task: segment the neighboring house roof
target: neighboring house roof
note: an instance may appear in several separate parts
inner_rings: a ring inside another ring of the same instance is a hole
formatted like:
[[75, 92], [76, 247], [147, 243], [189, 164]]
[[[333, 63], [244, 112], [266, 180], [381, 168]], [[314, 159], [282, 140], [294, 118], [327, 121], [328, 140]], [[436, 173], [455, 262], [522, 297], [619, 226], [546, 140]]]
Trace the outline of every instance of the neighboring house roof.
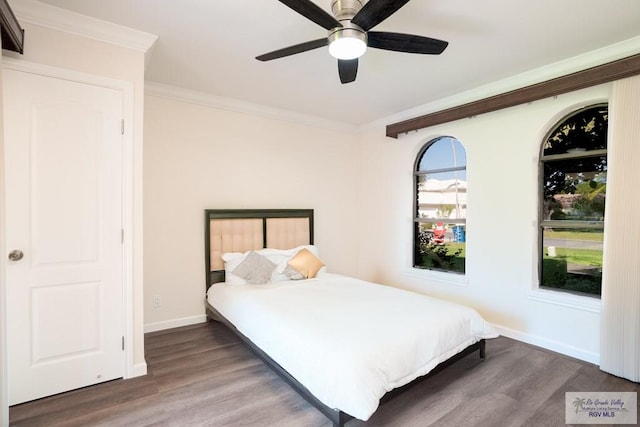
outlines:
[[580, 195], [576, 194], [557, 194], [552, 197], [556, 201], [560, 204], [562, 209], [571, 209], [575, 200], [581, 197]]
[[457, 187], [458, 192], [467, 192], [467, 182], [462, 180], [456, 179], [441, 180], [435, 179], [428, 179], [420, 184], [420, 191], [433, 192], [439, 191], [440, 192], [455, 192]]

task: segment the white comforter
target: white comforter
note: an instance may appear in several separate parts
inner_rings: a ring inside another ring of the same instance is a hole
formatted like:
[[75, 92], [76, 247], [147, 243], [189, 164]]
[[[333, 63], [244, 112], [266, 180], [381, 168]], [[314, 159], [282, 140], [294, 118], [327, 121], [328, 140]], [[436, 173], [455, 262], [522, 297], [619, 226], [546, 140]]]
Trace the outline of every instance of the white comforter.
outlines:
[[494, 338], [498, 334], [473, 309], [414, 293], [334, 274], [324, 274], [322, 278], [257, 285], [232, 286], [223, 283], [213, 284], [208, 293], [208, 302], [241, 332], [285, 369], [326, 405], [340, 410], [362, 420], [367, 420], [378, 407], [380, 398], [387, 392], [429, 372], [438, 364], [483, 338]]

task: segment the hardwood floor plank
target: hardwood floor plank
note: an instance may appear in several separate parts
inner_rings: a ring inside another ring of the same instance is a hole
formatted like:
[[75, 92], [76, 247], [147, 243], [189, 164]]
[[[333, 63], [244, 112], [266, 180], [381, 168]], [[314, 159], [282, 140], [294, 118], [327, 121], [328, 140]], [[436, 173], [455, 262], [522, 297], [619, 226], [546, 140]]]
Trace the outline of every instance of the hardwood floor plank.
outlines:
[[[229, 426], [328, 427], [332, 424], [267, 367], [226, 327], [215, 322], [150, 333], [145, 336], [145, 348], [149, 375], [127, 380], [117, 380], [10, 407], [10, 426], [63, 426], [67, 427], [106, 426], [158, 427], [179, 426]], [[386, 403], [368, 421], [350, 420], [347, 427], [504, 426], [564, 426], [565, 391], [640, 391], [640, 385], [601, 372], [597, 366], [502, 337], [487, 342], [487, 358], [482, 362], [476, 352]]]
[[111, 408], [125, 402], [135, 401], [147, 396], [157, 395], [158, 389], [152, 376], [144, 376], [125, 381], [121, 380], [116, 380], [89, 387], [84, 388], [15, 406], [10, 408], [10, 425], [52, 425], [58, 422], [64, 423], [68, 419], [90, 412], [96, 412], [106, 408]]

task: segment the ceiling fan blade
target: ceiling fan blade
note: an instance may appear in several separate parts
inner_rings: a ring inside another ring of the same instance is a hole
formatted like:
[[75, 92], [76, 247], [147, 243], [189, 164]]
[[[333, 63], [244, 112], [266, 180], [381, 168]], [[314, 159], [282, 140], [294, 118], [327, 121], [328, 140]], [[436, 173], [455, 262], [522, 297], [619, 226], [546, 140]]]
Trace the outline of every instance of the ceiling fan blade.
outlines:
[[332, 16], [321, 8], [309, 0], [279, 0], [280, 2], [312, 21], [328, 30], [338, 27], [342, 27], [342, 24]]
[[358, 67], [358, 59], [344, 60], [338, 59], [338, 65], [340, 80], [342, 84], [349, 83], [355, 81], [357, 73]]
[[261, 55], [256, 57], [257, 60], [263, 61], [267, 61], [284, 57], [300, 53], [322, 47], [326, 46], [328, 42], [326, 38], [322, 38], [287, 47], [274, 51]]
[[350, 21], [367, 31], [382, 22], [406, 4], [410, 0], [369, 0], [362, 8]]
[[408, 53], [427, 54], [439, 54], [443, 52], [448, 45], [448, 42], [441, 40], [415, 35], [386, 32], [368, 32], [368, 47]]

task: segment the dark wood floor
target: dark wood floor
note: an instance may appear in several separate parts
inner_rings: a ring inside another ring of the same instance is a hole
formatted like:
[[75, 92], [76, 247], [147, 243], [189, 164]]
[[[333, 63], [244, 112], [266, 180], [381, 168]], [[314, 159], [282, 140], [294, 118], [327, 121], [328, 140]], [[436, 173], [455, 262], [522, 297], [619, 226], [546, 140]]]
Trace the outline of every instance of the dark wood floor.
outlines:
[[[148, 334], [145, 338], [148, 376], [126, 380], [118, 380], [15, 406], [10, 409], [10, 424], [16, 426], [331, 426], [327, 419], [298, 395], [245, 347], [228, 329], [217, 323], [196, 325]], [[596, 366], [502, 337], [487, 342], [487, 360], [480, 362], [476, 353], [467, 357], [380, 407], [368, 423], [353, 419], [347, 427], [396, 426], [565, 426], [565, 391], [640, 391], [640, 385], [602, 373]]]

